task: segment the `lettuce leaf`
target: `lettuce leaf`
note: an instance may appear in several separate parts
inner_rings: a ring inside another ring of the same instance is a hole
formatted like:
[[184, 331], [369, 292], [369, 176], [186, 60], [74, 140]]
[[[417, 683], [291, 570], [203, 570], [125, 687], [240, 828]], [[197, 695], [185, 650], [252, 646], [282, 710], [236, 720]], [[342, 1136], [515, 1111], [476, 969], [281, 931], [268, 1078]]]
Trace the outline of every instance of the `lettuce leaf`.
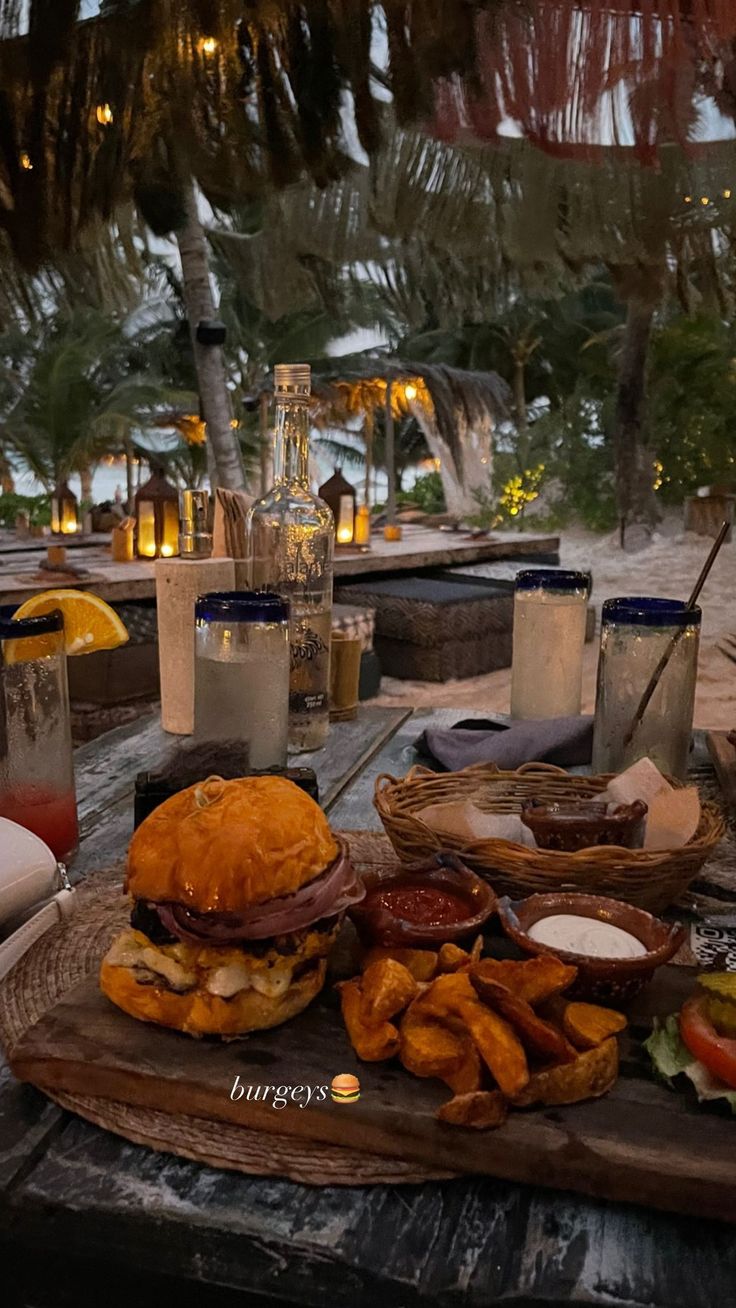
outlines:
[[662, 1022], [656, 1019], [653, 1031], [644, 1044], [657, 1073], [670, 1087], [674, 1088], [674, 1078], [681, 1074], [686, 1075], [695, 1088], [698, 1100], [702, 1102], [723, 1099], [729, 1104], [732, 1112], [736, 1115], [736, 1092], [713, 1076], [699, 1061], [694, 1058], [680, 1038], [677, 1015], [671, 1015]]

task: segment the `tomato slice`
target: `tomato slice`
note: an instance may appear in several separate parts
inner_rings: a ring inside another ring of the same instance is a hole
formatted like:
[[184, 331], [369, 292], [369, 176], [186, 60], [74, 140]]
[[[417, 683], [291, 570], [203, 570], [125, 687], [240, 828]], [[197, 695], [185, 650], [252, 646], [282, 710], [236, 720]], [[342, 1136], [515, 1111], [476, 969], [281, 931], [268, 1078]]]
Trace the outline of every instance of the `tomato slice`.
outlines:
[[686, 1001], [680, 1013], [679, 1022], [680, 1036], [688, 1049], [713, 1075], [730, 1087], [736, 1089], [736, 1038], [721, 1037], [707, 1015], [707, 998], [696, 996]]

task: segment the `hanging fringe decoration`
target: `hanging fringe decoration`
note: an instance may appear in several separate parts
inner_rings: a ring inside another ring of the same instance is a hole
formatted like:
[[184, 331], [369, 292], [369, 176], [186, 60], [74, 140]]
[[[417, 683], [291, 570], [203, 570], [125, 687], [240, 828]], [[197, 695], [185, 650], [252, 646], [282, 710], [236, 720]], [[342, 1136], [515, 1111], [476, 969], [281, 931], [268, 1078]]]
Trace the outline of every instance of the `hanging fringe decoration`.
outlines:
[[373, 35], [372, 7], [363, 0], [343, 0], [341, 17], [342, 21], [337, 27], [336, 37], [339, 62], [343, 70], [347, 86], [352, 89], [355, 123], [360, 145], [370, 157], [380, 146], [381, 136], [379, 108], [374, 98], [371, 86], [371, 46]]
[[[160, 230], [178, 219], [180, 178], [193, 175], [214, 206], [222, 207], [309, 179], [326, 188], [347, 173], [357, 142], [372, 157], [382, 150], [381, 118], [387, 98], [399, 123], [423, 128], [441, 142], [487, 142], [501, 149], [510, 128], [551, 157], [575, 163], [622, 154], [659, 169], [672, 142], [696, 154], [712, 147], [694, 137], [704, 96], [733, 120], [736, 115], [736, 0], [398, 0], [117, 0], [92, 19], [80, 21], [78, 0], [0, 0], [0, 227], [27, 268], [41, 265], [51, 251], [73, 249], [86, 225], [104, 219], [135, 195]], [[166, 164], [155, 165], [161, 145]]]
[[471, 134], [482, 140], [497, 139], [501, 122], [513, 122], [528, 141], [553, 154], [591, 157], [615, 143], [631, 145], [641, 163], [655, 165], [661, 147], [672, 142], [689, 146], [697, 113], [697, 98], [704, 93], [703, 80], [718, 80], [723, 61], [734, 62], [730, 43], [736, 40], [736, 4], [731, 0], [617, 0], [528, 0], [522, 5], [476, 10], [475, 64], [469, 71], [457, 72], [437, 85], [432, 129], [441, 139], [452, 141]]
[[284, 62], [290, 71], [289, 81], [296, 102], [303, 162], [318, 185], [325, 185], [344, 171], [344, 163], [332, 143], [339, 141], [341, 135], [340, 122], [342, 79], [335, 57], [334, 34], [325, 0], [310, 0], [309, 5], [297, 5], [294, 9], [287, 28], [287, 56]]

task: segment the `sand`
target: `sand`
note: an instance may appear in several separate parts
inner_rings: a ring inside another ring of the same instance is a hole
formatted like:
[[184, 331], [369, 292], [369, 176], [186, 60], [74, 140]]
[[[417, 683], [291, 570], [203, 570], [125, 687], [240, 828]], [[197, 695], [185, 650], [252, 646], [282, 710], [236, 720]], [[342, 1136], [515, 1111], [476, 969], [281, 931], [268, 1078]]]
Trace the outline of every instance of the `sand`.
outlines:
[[[647, 549], [635, 554], [624, 553], [619, 546], [617, 533], [604, 537], [579, 530], [561, 533], [561, 565], [593, 570], [593, 599], [599, 619], [602, 602], [608, 597], [637, 594], [686, 599], [712, 543], [708, 538], [682, 532], [676, 524], [669, 523]], [[736, 728], [736, 662], [732, 662], [717, 648], [720, 640], [732, 633], [736, 656], [736, 539], [724, 545], [700, 599], [703, 617], [694, 725], [710, 729]], [[510, 692], [510, 668], [475, 678], [443, 683], [383, 679], [377, 704], [409, 706], [462, 707], [478, 711], [508, 712]], [[598, 645], [597, 639], [585, 648], [583, 686], [583, 712], [593, 712]]]

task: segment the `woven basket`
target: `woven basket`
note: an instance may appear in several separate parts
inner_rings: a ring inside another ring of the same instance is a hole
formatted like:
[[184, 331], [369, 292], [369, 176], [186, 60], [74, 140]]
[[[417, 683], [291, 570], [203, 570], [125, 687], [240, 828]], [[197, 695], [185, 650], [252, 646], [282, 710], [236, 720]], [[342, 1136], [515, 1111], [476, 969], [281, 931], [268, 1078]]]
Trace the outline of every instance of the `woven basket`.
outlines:
[[470, 842], [433, 831], [414, 815], [429, 805], [468, 799], [485, 812], [505, 813], [520, 812], [522, 800], [532, 797], [547, 801], [591, 798], [605, 788], [610, 776], [575, 777], [549, 764], [529, 763], [514, 771], [501, 771], [494, 765], [476, 765], [458, 772], [438, 775], [417, 765], [401, 780], [385, 774], [376, 779], [374, 802], [386, 832], [401, 862], [417, 861], [444, 847], [459, 853], [470, 868], [491, 880], [496, 891], [516, 898], [563, 888], [621, 899], [648, 910], [658, 913], [680, 898], [718, 844], [725, 830], [723, 818], [715, 804], [704, 802], [697, 834], [682, 848], [669, 851], [644, 851], [604, 845], [572, 853], [528, 848], [506, 840], [487, 839]]

